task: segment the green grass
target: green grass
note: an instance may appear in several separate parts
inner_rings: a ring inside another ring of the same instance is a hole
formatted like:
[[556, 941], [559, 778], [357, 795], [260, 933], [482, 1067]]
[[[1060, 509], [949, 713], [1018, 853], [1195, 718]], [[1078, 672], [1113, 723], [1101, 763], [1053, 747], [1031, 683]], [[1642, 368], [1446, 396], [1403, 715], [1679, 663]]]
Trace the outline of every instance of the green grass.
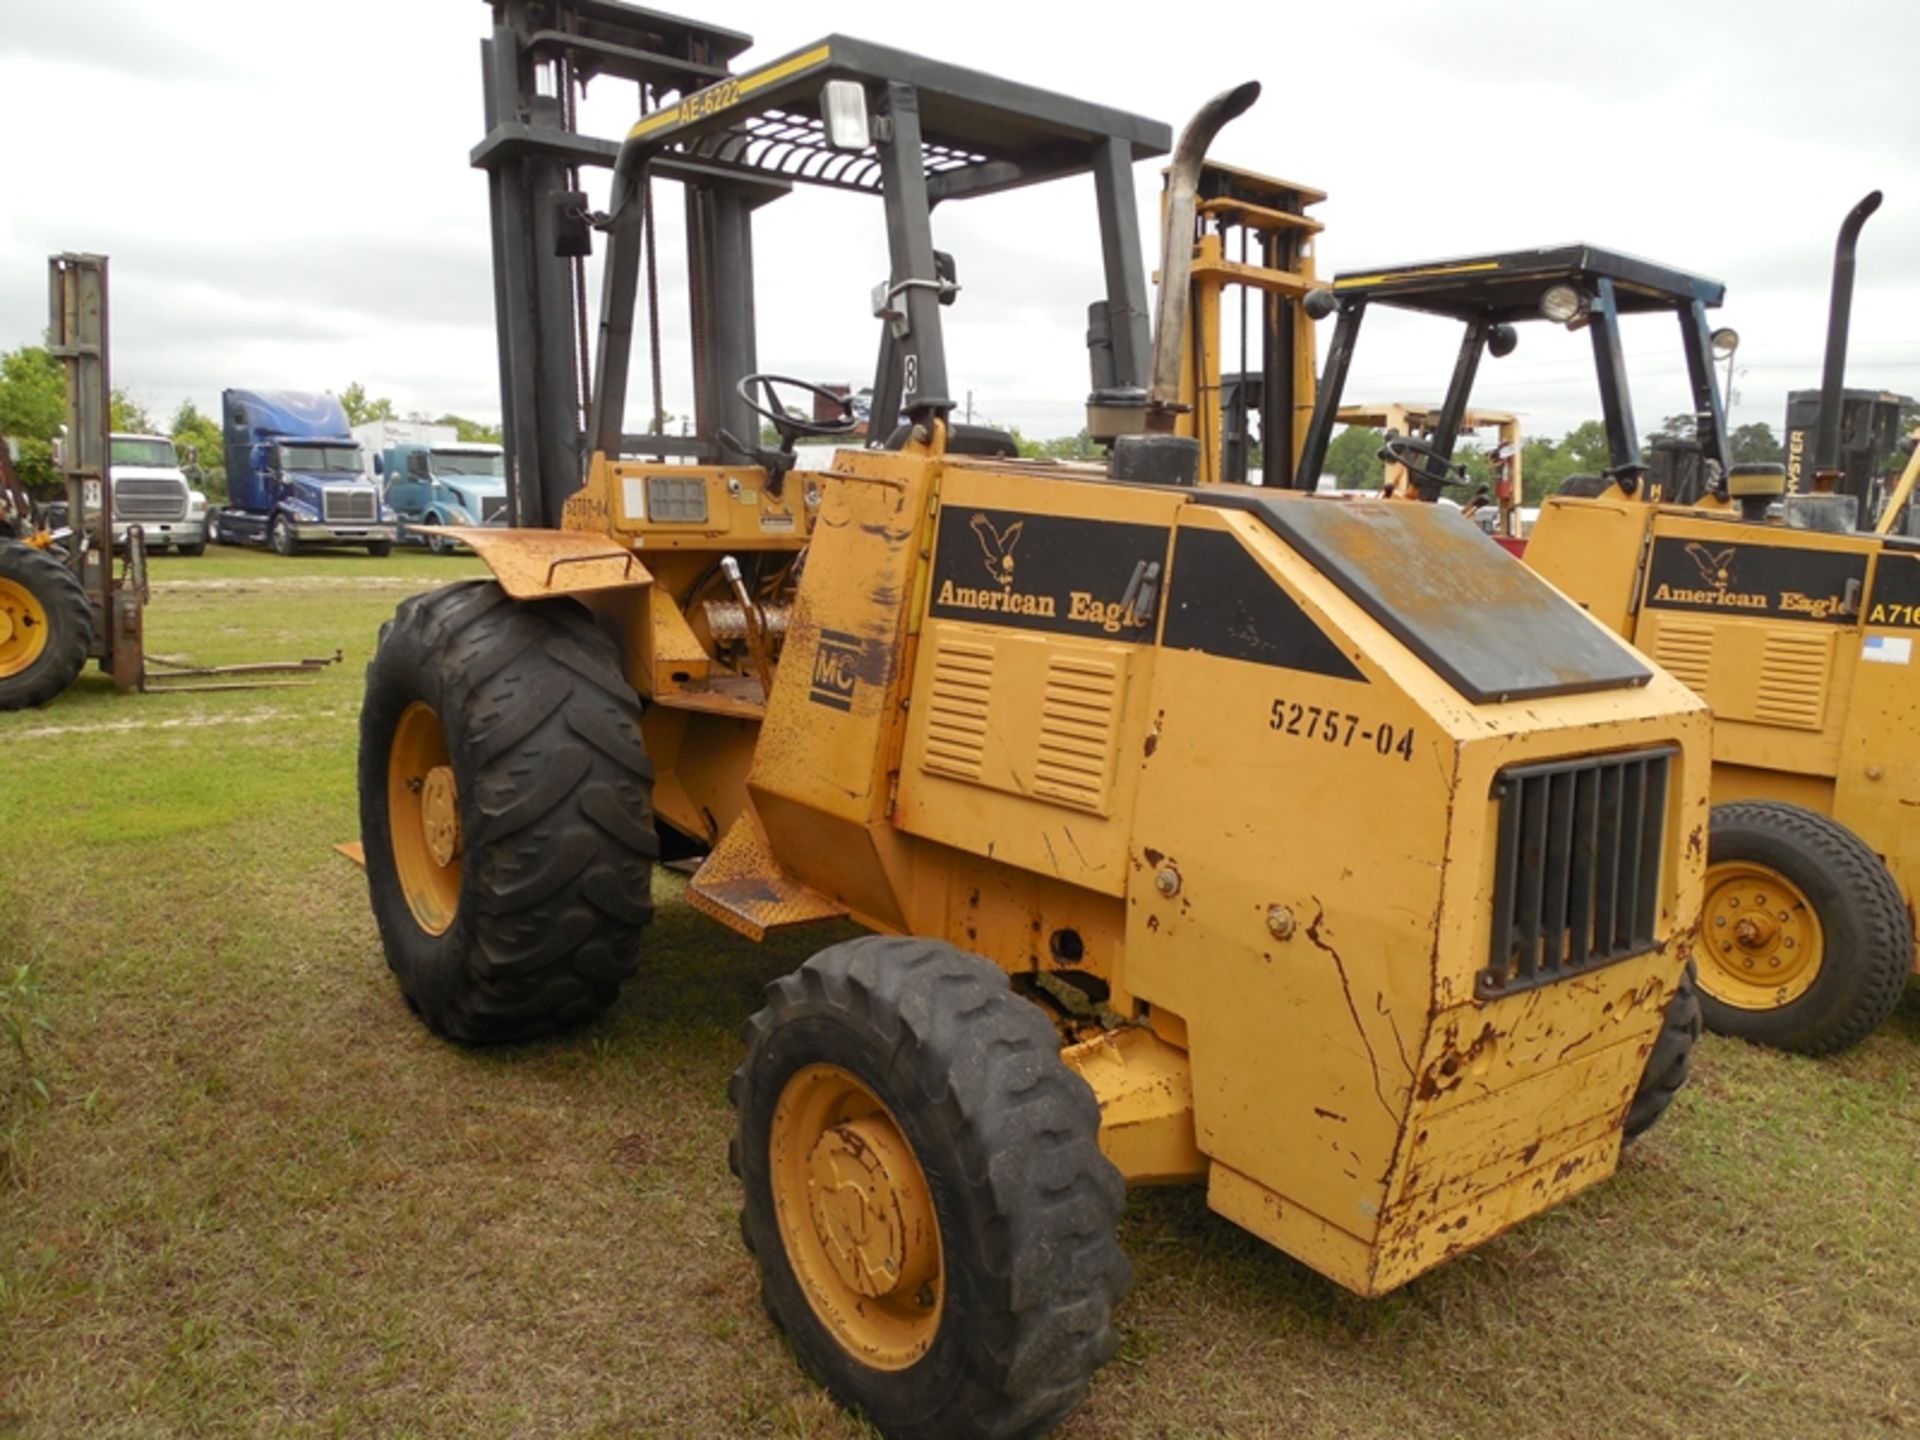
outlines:
[[[31, 966], [17, 1008], [45, 1018], [0, 1052], [0, 1436], [849, 1436], [863, 1433], [800, 1375], [758, 1307], [755, 1274], [737, 1238], [724, 1083], [760, 988], [820, 942], [808, 934], [754, 948], [695, 917], [665, 874], [643, 973], [611, 1013], [579, 1034], [504, 1051], [466, 1053], [432, 1039], [406, 1011], [382, 962], [360, 873], [329, 848], [356, 833], [353, 773], [359, 680], [376, 629], [407, 589], [480, 569], [423, 555], [274, 557], [219, 550], [202, 560], [157, 561], [150, 648], [212, 663], [345, 651], [308, 689], [118, 697], [96, 676], [46, 710], [0, 717], [9, 781], [0, 799], [0, 979]], [[1515, 1437], [1857, 1436], [1920, 1432], [1920, 1003], [1912, 995], [1883, 1031], [1846, 1057], [1813, 1063], [1709, 1039], [1690, 1088], [1612, 1182], [1378, 1302], [1357, 1301], [1212, 1215], [1192, 1191], [1137, 1192], [1124, 1225], [1137, 1282], [1121, 1313], [1124, 1348], [1067, 1434], [1077, 1437]]]

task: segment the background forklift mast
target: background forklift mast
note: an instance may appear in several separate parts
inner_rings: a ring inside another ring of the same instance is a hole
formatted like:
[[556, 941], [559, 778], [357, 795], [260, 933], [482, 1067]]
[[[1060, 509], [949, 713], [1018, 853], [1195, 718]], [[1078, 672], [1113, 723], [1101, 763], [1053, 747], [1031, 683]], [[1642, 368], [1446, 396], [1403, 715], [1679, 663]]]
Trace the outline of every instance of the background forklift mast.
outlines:
[[67, 528], [52, 531], [37, 522], [29, 497], [13, 486], [10, 470], [0, 491], [0, 711], [46, 704], [71, 686], [92, 657], [122, 690], [231, 689], [296, 682], [226, 679], [230, 676], [313, 671], [339, 658], [220, 667], [195, 666], [145, 652], [144, 610], [149, 598], [144, 531], [137, 522], [124, 527], [124, 565], [115, 573], [114, 485], [111, 465], [108, 260], [104, 255], [67, 253], [50, 257], [49, 349], [64, 371], [67, 410], [57, 459], [66, 482]]

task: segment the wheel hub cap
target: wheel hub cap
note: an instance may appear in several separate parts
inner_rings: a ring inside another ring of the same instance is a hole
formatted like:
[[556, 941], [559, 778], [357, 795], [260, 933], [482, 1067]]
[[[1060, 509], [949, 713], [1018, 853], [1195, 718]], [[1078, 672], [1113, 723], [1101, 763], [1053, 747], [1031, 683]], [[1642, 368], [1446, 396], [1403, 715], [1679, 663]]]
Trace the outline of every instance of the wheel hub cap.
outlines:
[[452, 768], [443, 764], [430, 769], [423, 782], [421, 797], [421, 816], [423, 839], [429, 854], [437, 865], [448, 866], [460, 852], [461, 840], [456, 790]]
[[791, 1074], [775, 1107], [768, 1133], [769, 1180], [782, 1249], [811, 1308], [838, 1345], [862, 1364], [884, 1370], [904, 1370], [928, 1353], [940, 1326], [946, 1285], [938, 1217], [930, 1186], [913, 1147], [892, 1112], [864, 1081], [840, 1066], [818, 1062]]
[[20, 673], [33, 664], [44, 650], [47, 638], [47, 620], [45, 610], [25, 587], [8, 580], [0, 580], [0, 679]]
[[1796, 1000], [1811, 987], [1820, 970], [1823, 947], [1822, 932], [1817, 915], [1801, 890], [1787, 878], [1762, 866], [1740, 863], [1709, 868], [1704, 948], [1712, 963], [1701, 968], [1701, 983], [1715, 999], [1742, 1009], [1774, 1009]]
[[884, 1119], [869, 1118], [836, 1125], [823, 1134], [810, 1152], [808, 1163], [811, 1218], [823, 1249], [841, 1281], [865, 1296], [876, 1297], [913, 1292], [928, 1280], [937, 1261], [933, 1246], [925, 1243], [935, 1225], [931, 1201], [901, 1138]]
[[452, 925], [458, 909], [462, 875], [463, 842], [456, 780], [444, 732], [433, 709], [420, 702], [407, 707], [395, 728], [389, 752], [388, 785], [388, 822], [395, 870], [403, 894], [416, 922], [430, 935], [443, 935]]

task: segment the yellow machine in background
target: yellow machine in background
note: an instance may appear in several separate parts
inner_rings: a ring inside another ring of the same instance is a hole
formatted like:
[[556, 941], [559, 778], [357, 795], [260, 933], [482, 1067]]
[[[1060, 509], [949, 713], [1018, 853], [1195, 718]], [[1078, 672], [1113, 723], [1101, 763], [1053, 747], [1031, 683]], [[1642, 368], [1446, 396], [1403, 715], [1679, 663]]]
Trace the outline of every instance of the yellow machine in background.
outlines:
[[[684, 96], [642, 118], [619, 150], [584, 484], [559, 487], [559, 527], [541, 528], [550, 473], [515, 461], [515, 529], [462, 531], [497, 577], [406, 601], [370, 663], [358, 764], [370, 899], [391, 968], [426, 1023], [461, 1041], [515, 1040], [594, 1014], [635, 974], [661, 836], [703, 853], [689, 901], [745, 937], [844, 916], [880, 933], [829, 947], [770, 987], [730, 1090], [740, 1115], [731, 1153], [769, 1310], [811, 1372], [890, 1436], [1034, 1434], [1072, 1411], [1118, 1342], [1112, 1316], [1130, 1275], [1115, 1234], [1126, 1183], [1203, 1183], [1211, 1207], [1362, 1296], [1380, 1294], [1604, 1178], [1683, 1080], [1696, 1022], [1683, 978], [1696, 932], [1708, 781], [1705, 707], [1445, 509], [1342, 504], [1196, 480], [1203, 447], [1175, 430], [1184, 282], [1150, 342], [1130, 171], [1171, 139], [1158, 123], [836, 35], [705, 89], [661, 59], [681, 34], [709, 60], [726, 33], [651, 16], [634, 67]], [[686, 191], [698, 274], [749, 264], [747, 215], [793, 180], [862, 189], [882, 200], [890, 246], [873, 414], [907, 413], [902, 448], [841, 449], [828, 469], [796, 468], [793, 442], [852, 424], [798, 420], [756, 365], [752, 316], [726, 285], [696, 285], [695, 372], [738, 381], [706, 390], [687, 464], [642, 458], [674, 441], [620, 433], [644, 212], [668, 181]], [[1001, 435], [953, 423], [943, 332], [958, 265], [931, 248], [930, 202], [1092, 172], [1109, 290], [1092, 327], [1098, 411], [1136, 411], [1103, 466], [1017, 460]], [[1169, 233], [1185, 237], [1207, 138], [1254, 96], [1247, 86], [1203, 110], [1175, 153]], [[542, 443], [510, 392], [508, 450]], [[513, 210], [496, 213], [497, 258], [515, 246]], [[779, 451], [748, 444], [759, 414], [781, 434]], [[503, 351], [530, 316], [501, 315]]]
[[[1306, 212], [1328, 197], [1314, 188], [1209, 161], [1200, 169], [1194, 218], [1188, 331], [1181, 357], [1177, 432], [1199, 442], [1198, 484], [1244, 484], [1255, 479], [1254, 454], [1260, 456], [1258, 482], [1267, 487], [1312, 489], [1317, 477], [1298, 476], [1297, 467], [1313, 415], [1317, 383], [1315, 318], [1305, 302], [1317, 290], [1315, 243], [1324, 226]], [[1495, 534], [1518, 537], [1521, 490], [1521, 429], [1516, 415], [1483, 409], [1463, 416], [1460, 432], [1492, 431], [1488, 454], [1495, 478], [1486, 496], [1469, 495], [1462, 508], [1471, 512], [1492, 505]], [[1439, 418], [1432, 407], [1394, 403], [1343, 406], [1338, 423], [1387, 430], [1381, 491], [1392, 498], [1419, 498], [1407, 465], [1395, 457], [1394, 441], [1431, 428]]]
[[[1541, 319], [1587, 329], [1593, 340], [1612, 464], [1604, 477], [1575, 477], [1586, 498], [1565, 493], [1547, 500], [1525, 549], [1525, 562], [1710, 703], [1714, 714], [1713, 824], [1698, 977], [1709, 1027], [1807, 1054], [1838, 1050], [1867, 1036], [1897, 1003], [1915, 959], [1912, 907], [1920, 882], [1920, 763], [1910, 762], [1907, 735], [1920, 711], [1920, 543], [1892, 534], [1912, 485], [1897, 493], [1876, 533], [1855, 529], [1860, 497], [1828, 491], [1789, 495], [1780, 465], [1730, 465], [1706, 313], [1723, 295], [1716, 281], [1579, 245], [1400, 267], [1335, 280], [1328, 308], [1342, 315], [1334, 356], [1342, 368], [1366, 310], [1375, 303], [1457, 319], [1467, 326], [1467, 343], [1440, 420], [1410, 453], [1431, 478], [1452, 475], [1451, 448], [1482, 346], [1511, 345], [1515, 323]], [[1651, 492], [1634, 427], [1617, 317], [1661, 310], [1677, 316], [1711, 483], [1697, 503], [1676, 505]], [[1853, 246], [1877, 194], [1850, 215], [1839, 245], [1817, 468], [1833, 477]], [[1307, 452], [1325, 453], [1320, 413]]]
[[[1520, 537], [1520, 509], [1523, 486], [1522, 433], [1518, 417], [1508, 412], [1476, 409], [1465, 412], [1459, 427], [1462, 437], [1488, 431], [1492, 443], [1483, 451], [1492, 474], [1492, 484], [1474, 488], [1461, 503], [1464, 514], [1487, 517], [1482, 523], [1496, 536]], [[1438, 423], [1439, 412], [1431, 406], [1388, 404], [1342, 406], [1336, 416], [1341, 425], [1380, 429], [1386, 433], [1380, 457], [1385, 463], [1381, 489], [1387, 499], [1419, 500], [1411, 469], [1404, 459], [1395, 458], [1401, 437], [1425, 433]]]

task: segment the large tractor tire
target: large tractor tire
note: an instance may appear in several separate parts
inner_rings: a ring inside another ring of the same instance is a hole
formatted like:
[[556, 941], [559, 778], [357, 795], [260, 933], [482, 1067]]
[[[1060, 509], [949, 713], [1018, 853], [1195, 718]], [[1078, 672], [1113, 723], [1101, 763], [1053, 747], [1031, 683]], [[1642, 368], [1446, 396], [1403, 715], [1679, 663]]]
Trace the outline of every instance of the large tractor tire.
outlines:
[[1817, 812], [1776, 802], [1743, 802], [1716, 807], [1712, 815], [1699, 979], [1707, 1029], [1809, 1056], [1832, 1053], [1856, 1044], [1874, 1030], [1898, 1003], [1913, 960], [1913, 925], [1898, 888], [1880, 857], [1848, 828]]
[[81, 582], [60, 560], [40, 548], [11, 541], [0, 541], [0, 712], [43, 705], [69, 688], [84, 667], [94, 635], [91, 609]]
[[1629, 1144], [1640, 1137], [1662, 1117], [1688, 1079], [1694, 1049], [1704, 1027], [1694, 967], [1690, 961], [1664, 1015], [1663, 1027], [1650, 1053], [1638, 1087], [1628, 1109], [1624, 1127], [1624, 1142]]
[[938, 941], [869, 936], [829, 948], [768, 988], [769, 1004], [748, 1022], [746, 1055], [729, 1088], [739, 1115], [730, 1160], [744, 1187], [743, 1235], [760, 1262], [764, 1304], [810, 1374], [891, 1438], [1004, 1437], [1040, 1434], [1084, 1403], [1091, 1375], [1118, 1347], [1112, 1315], [1132, 1276], [1116, 1237], [1125, 1184], [1098, 1148], [1099, 1110], [1091, 1090], [1059, 1058], [1060, 1036], [1039, 1008], [1015, 995], [997, 967]]
[[615, 645], [572, 601], [516, 603], [491, 581], [454, 585], [405, 601], [385, 630], [367, 673], [359, 756], [361, 830], [373, 910], [388, 960], [408, 1001], [435, 1031], [462, 1042], [487, 1043], [526, 1039], [585, 1020], [608, 1006], [637, 967], [639, 935], [651, 916], [650, 879], [658, 848], [651, 807], [652, 772], [639, 730], [641, 703], [623, 675]]

